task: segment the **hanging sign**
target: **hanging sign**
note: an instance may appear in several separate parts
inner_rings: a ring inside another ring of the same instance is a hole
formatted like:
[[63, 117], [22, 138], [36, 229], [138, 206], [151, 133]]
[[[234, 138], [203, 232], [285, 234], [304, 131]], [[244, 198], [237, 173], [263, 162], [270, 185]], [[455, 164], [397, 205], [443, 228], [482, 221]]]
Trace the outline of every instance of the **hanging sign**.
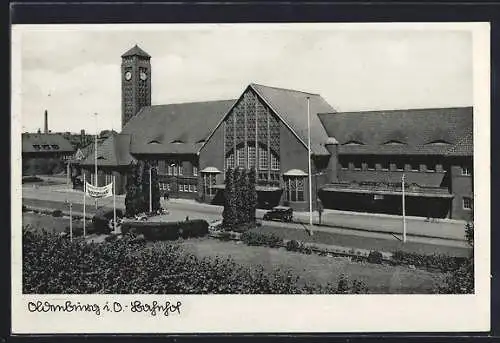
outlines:
[[94, 186], [86, 182], [86, 194], [91, 197], [94, 198], [103, 198], [113, 196], [113, 183], [111, 183], [105, 186], [101, 187]]

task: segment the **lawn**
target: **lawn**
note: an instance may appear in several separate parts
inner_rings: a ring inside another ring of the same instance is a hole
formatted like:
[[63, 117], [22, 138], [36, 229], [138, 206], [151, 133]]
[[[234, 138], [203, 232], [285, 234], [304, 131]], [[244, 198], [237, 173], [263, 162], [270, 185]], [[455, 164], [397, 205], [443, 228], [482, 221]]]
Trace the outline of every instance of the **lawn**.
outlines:
[[432, 254], [437, 253], [451, 256], [464, 257], [469, 256], [471, 250], [467, 248], [410, 242], [403, 243], [395, 238], [389, 239], [340, 234], [338, 233], [329, 232], [324, 228], [321, 230], [315, 230], [313, 235], [309, 236], [304, 229], [298, 229], [265, 225], [252, 229], [252, 231], [265, 233], [274, 234], [284, 239], [292, 239], [307, 242], [334, 245], [346, 247], [389, 252], [393, 252], [397, 250], [422, 254]]
[[206, 238], [185, 240], [180, 243], [185, 251], [200, 257], [213, 257], [217, 256], [231, 258], [237, 263], [248, 265], [261, 265], [269, 272], [276, 268], [289, 269], [300, 276], [300, 280], [326, 284], [330, 282], [337, 283], [339, 276], [343, 273], [354, 279], [362, 280], [366, 283], [371, 293], [386, 294], [390, 293], [405, 294], [422, 294], [433, 293], [434, 285], [445, 275], [441, 273], [433, 273], [421, 270], [414, 270], [404, 266], [392, 266], [355, 262], [351, 262], [345, 258], [320, 256], [289, 252], [282, 248], [278, 249], [263, 247], [251, 247], [239, 242], [224, 242]]
[[[23, 213], [22, 218], [22, 222], [23, 226], [29, 225], [33, 228], [38, 230], [43, 228], [50, 232], [55, 232], [57, 233], [65, 231], [65, 229], [69, 224], [69, 218], [59, 217], [54, 217], [50, 215], [43, 215], [32, 213]], [[73, 224], [79, 223], [82, 221], [73, 220]]]

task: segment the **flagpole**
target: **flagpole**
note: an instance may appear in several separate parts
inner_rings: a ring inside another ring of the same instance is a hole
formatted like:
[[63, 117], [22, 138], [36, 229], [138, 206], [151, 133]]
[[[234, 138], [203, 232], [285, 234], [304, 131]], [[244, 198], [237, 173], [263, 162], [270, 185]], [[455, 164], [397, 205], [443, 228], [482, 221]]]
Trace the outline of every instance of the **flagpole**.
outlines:
[[[95, 177], [94, 184], [97, 188], [98, 184], [98, 180], [97, 182], [98, 175], [97, 158], [97, 154], [98, 128], [98, 120], [97, 113], [94, 113], [96, 120], [96, 125], [95, 144], [95, 148], [94, 146], [95, 154]], [[98, 201], [96, 197], [95, 201], [96, 211], [98, 207]]]
[[150, 165], [149, 172], [149, 212], [152, 213], [152, 168]]
[[117, 233], [116, 228], [116, 207], [115, 190], [115, 176], [113, 173], [113, 208], [114, 226], [114, 233]]
[[403, 172], [402, 179], [402, 208], [403, 226], [403, 242], [406, 243], [406, 224], [405, 197], [405, 175]]
[[84, 193], [83, 191], [83, 236], [85, 239], [86, 235], [86, 182], [85, 171], [83, 174]]
[[74, 240], [73, 239], [73, 235], [72, 222], [72, 204], [70, 200], [69, 202], [69, 209], [70, 225], [70, 241]]
[[313, 217], [312, 208], [312, 177], [311, 156], [311, 142], [310, 121], [310, 97], [307, 97], [307, 115], [308, 127], [307, 125], [308, 133], [308, 171], [309, 179], [308, 177], [309, 187], [309, 223], [312, 234]]

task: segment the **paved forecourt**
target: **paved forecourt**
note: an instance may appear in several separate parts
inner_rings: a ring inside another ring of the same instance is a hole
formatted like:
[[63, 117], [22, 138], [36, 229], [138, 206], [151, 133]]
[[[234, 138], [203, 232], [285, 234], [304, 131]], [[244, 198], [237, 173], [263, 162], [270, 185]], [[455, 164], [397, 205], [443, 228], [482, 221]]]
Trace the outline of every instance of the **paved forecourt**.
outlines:
[[[338, 230], [359, 231], [359, 235], [366, 235], [366, 232], [402, 235], [402, 217], [397, 216], [338, 211], [330, 210], [324, 210], [322, 217], [322, 223], [327, 231], [332, 227]], [[424, 218], [407, 217], [407, 235], [411, 236], [460, 241], [464, 241], [464, 228], [465, 222], [443, 219], [434, 222], [428, 221]], [[196, 218], [217, 219], [221, 218], [223, 207], [200, 203], [191, 200], [173, 199], [166, 201], [162, 200], [162, 206], [168, 209], [172, 215], [172, 220], [178, 220], [185, 219], [187, 215], [192, 219]], [[55, 202], [61, 202], [70, 201], [75, 204], [83, 204], [83, 192], [69, 189], [65, 185], [36, 187], [32, 185], [23, 185], [22, 194], [23, 200], [32, 199]], [[294, 212], [294, 222], [309, 223], [309, 212]], [[124, 209], [125, 195], [116, 196], [116, 207]], [[100, 205], [112, 207], [112, 198], [98, 200]], [[87, 197], [87, 209], [95, 208], [94, 201]], [[313, 223], [319, 223], [318, 212], [313, 212]], [[257, 210], [257, 217], [262, 218], [265, 210]], [[323, 227], [318, 227], [314, 230], [323, 229]]]

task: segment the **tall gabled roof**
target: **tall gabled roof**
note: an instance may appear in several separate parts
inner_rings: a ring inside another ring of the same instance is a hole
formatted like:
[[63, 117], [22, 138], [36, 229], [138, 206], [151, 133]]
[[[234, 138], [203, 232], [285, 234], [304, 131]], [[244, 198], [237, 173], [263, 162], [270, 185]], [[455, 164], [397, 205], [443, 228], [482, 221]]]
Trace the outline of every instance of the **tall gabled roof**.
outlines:
[[[97, 146], [97, 162], [98, 166], [125, 166], [130, 164], [134, 159], [130, 153], [130, 143], [131, 139], [130, 135], [124, 134], [113, 134]], [[82, 165], [95, 165], [95, 158], [94, 151], [92, 148], [92, 153], [89, 153], [84, 160], [79, 163]]]
[[143, 50], [136, 44], [136, 45], [123, 54], [121, 57], [138, 56], [149, 58], [151, 58], [151, 56]]
[[[466, 144], [460, 141], [472, 133], [473, 117], [473, 111], [472, 107], [452, 108], [418, 109], [401, 110], [328, 113], [318, 114], [329, 136], [335, 138], [339, 143], [339, 153], [350, 154], [421, 154], [436, 155], [453, 154], [453, 148]], [[462, 153], [472, 153], [472, 136], [470, 136], [469, 151], [461, 149]], [[356, 136], [356, 144], [350, 144], [353, 140]]]
[[22, 153], [44, 153], [67, 152], [74, 152], [75, 150], [69, 141], [60, 134], [54, 133], [22, 133]]
[[311, 140], [311, 150], [313, 154], [322, 155], [327, 155], [328, 152], [324, 145], [328, 137], [324, 128], [317, 115], [318, 113], [335, 112], [335, 109], [318, 94], [311, 93], [288, 89], [266, 86], [253, 83], [249, 86], [254, 89], [273, 110], [290, 128], [307, 147], [308, 139], [307, 102], [308, 97], [310, 100], [310, 118]]
[[131, 135], [131, 154], [196, 154], [209, 136], [212, 130], [231, 107], [235, 100], [220, 100], [213, 101], [185, 103], [149, 106], [142, 108], [137, 115], [130, 119], [123, 129], [122, 133]]

